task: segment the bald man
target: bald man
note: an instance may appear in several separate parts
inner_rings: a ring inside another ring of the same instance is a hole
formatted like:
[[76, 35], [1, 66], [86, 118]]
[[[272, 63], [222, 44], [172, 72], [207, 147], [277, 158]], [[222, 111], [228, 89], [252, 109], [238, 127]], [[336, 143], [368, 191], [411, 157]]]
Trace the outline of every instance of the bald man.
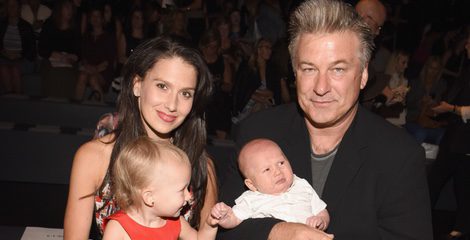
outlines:
[[386, 19], [386, 10], [384, 5], [378, 0], [361, 0], [356, 4], [355, 8], [359, 15], [363, 18], [374, 34], [376, 36], [380, 34], [381, 27], [382, 27]]
[[[372, 56], [368, 69], [369, 80], [365, 88], [361, 92], [360, 103], [368, 109], [372, 109], [375, 103], [381, 99], [387, 98], [383, 93], [385, 88], [387, 85], [386, 77], [383, 76], [384, 73], [379, 70], [374, 68], [375, 64], [374, 65], [375, 58]], [[376, 38], [380, 33], [380, 31], [386, 19], [386, 9], [384, 5], [378, 0], [360, 0], [355, 6], [356, 12], [361, 16], [372, 31], [373, 34]]]

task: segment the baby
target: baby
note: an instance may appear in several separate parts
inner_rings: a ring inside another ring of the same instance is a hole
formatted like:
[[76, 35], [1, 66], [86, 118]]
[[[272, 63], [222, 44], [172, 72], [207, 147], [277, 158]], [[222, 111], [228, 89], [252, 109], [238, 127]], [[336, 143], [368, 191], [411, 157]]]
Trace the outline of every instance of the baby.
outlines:
[[245, 191], [242, 195], [235, 200], [236, 205], [231, 208], [222, 202], [215, 205], [211, 213], [214, 218], [219, 219], [219, 225], [227, 229], [233, 228], [237, 226], [244, 220], [250, 218], [260, 218], [271, 217], [283, 220], [289, 222], [303, 223], [318, 229], [324, 230], [328, 227], [329, 221], [329, 215], [326, 209], [326, 205], [319, 197], [307, 181], [294, 175], [289, 162], [278, 145], [272, 141], [267, 139], [256, 139], [247, 143], [241, 150], [238, 160], [240, 170], [245, 178], [244, 182], [249, 190]]
[[207, 224], [201, 224], [199, 231], [194, 230], [181, 214], [183, 209], [191, 199], [191, 194], [188, 190], [191, 176], [191, 166], [187, 155], [180, 149], [170, 143], [158, 142], [146, 137], [140, 137], [124, 147], [118, 156], [112, 172], [115, 197], [121, 210], [110, 216], [105, 228], [103, 239], [175, 239], [202, 239], [215, 240], [218, 220], [209, 216], [206, 220]]

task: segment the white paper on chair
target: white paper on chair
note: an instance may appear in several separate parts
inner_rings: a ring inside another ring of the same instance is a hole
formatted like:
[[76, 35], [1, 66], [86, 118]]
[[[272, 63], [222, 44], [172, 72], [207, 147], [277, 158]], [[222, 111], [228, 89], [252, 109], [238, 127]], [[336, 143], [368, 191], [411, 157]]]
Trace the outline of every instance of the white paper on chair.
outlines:
[[22, 236], [21, 240], [62, 240], [63, 238], [63, 229], [50, 228], [34, 227], [26, 227], [26, 228]]

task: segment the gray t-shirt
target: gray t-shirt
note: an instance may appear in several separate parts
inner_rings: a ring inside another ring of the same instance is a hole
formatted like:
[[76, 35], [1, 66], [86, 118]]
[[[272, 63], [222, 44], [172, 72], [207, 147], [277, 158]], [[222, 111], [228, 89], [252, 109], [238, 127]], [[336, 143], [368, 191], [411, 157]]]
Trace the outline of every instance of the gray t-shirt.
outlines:
[[323, 191], [326, 181], [328, 175], [333, 161], [337, 152], [337, 148], [335, 148], [335, 149], [328, 153], [322, 155], [318, 155], [312, 152], [311, 155], [311, 159], [312, 181], [312, 185], [317, 194], [321, 197], [323, 192]]

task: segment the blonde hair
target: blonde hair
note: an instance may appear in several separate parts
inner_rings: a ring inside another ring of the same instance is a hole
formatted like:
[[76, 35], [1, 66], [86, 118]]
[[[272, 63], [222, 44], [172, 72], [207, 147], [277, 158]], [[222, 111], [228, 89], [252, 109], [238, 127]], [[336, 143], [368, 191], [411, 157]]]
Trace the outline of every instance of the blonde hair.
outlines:
[[403, 50], [396, 50], [390, 57], [387, 65], [385, 70], [385, 74], [390, 75], [391, 77], [388, 82], [388, 86], [392, 89], [393, 89], [400, 86], [405, 85], [409, 82], [408, 81], [405, 77], [404, 72], [397, 72], [396, 68], [399, 63], [401, 57], [409, 58], [409, 54]]
[[[138, 200], [140, 197], [140, 191], [151, 183], [155, 169], [159, 165], [163, 164], [166, 162], [176, 159], [182, 162], [186, 162], [189, 167], [191, 165], [186, 154], [179, 148], [167, 142], [157, 141], [151, 139], [145, 136], [146, 137], [139, 137], [125, 146], [119, 154], [115, 163], [112, 174], [113, 176], [113, 190], [116, 202], [121, 209], [125, 209], [131, 206], [138, 206], [142, 203]], [[175, 158], [164, 158], [164, 156], [169, 156], [175, 156]], [[157, 169], [164, 171], [163, 167]]]
[[410, 54], [403, 50], [398, 50], [394, 52], [393, 52], [391, 56], [390, 57], [385, 70], [385, 74], [391, 75], [396, 72], [396, 65], [398, 64], [399, 58], [400, 57], [405, 57], [409, 58]]
[[[444, 66], [442, 58], [438, 56], [430, 56], [426, 61], [423, 66], [420, 72], [419, 77], [422, 82], [425, 86], [430, 87], [435, 83], [440, 80], [442, 75]], [[433, 67], [433, 63], [435, 63], [438, 65], [437, 68], [436, 75], [428, 75], [428, 70]]]
[[369, 61], [374, 48], [374, 44], [373, 40], [374, 36], [372, 32], [368, 26], [358, 14], [352, 6], [339, 0], [309, 0], [302, 3], [292, 14], [290, 18], [289, 31], [291, 37], [289, 45], [289, 50], [293, 64], [295, 64], [295, 57], [299, 37], [304, 33], [316, 34], [342, 32], [350, 31], [356, 34], [360, 42], [359, 56], [361, 63], [361, 67], [364, 68]]

